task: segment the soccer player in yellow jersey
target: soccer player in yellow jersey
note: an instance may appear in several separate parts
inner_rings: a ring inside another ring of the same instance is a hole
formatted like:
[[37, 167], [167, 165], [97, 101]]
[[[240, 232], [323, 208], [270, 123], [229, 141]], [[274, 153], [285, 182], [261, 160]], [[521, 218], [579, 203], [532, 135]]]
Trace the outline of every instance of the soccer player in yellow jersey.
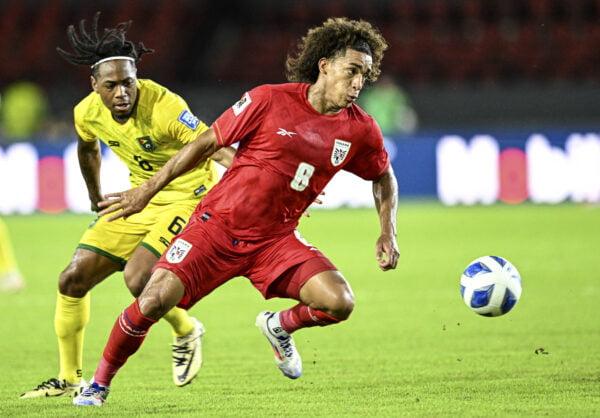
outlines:
[[[68, 29], [69, 40], [76, 53], [71, 54], [57, 47], [59, 54], [73, 64], [90, 65], [92, 92], [74, 108], [75, 127], [79, 137], [78, 146], [79, 164], [88, 190], [92, 210], [99, 211], [98, 202], [103, 200], [99, 178], [101, 159], [100, 140], [110, 147], [129, 168], [131, 185], [138, 186], [148, 179], [185, 145], [207, 130], [207, 126], [194, 116], [183, 99], [153, 81], [137, 79], [135, 64], [144, 53], [153, 52], [140, 43], [136, 46], [124, 37], [131, 23], [122, 23], [98, 36], [98, 12], [93, 19], [92, 30], [88, 33], [82, 20], [79, 35], [71, 25]], [[213, 161], [209, 160], [174, 181], [153, 199], [144, 212], [110, 224], [101, 216], [85, 231], [69, 264], [60, 275], [54, 324], [59, 346], [60, 368], [58, 377], [44, 382], [32, 391], [22, 394], [21, 398], [55, 396], [77, 396], [85, 382], [82, 375], [82, 354], [84, 331], [90, 315], [90, 290], [114, 272], [123, 270], [126, 284], [132, 294], [138, 296], [150, 276], [152, 268], [174, 236], [182, 230], [197, 204], [219, 179]], [[173, 308], [166, 317], [173, 329], [173, 377], [175, 385], [184, 386], [196, 376], [201, 365], [201, 338], [204, 331], [202, 324], [179, 308]], [[211, 158], [226, 167], [230, 165], [234, 150], [230, 148], [214, 154]]]
[[19, 270], [14, 253], [12, 244], [9, 233], [3, 220], [0, 217], [0, 292], [15, 292], [21, 290], [24, 285], [24, 281]]

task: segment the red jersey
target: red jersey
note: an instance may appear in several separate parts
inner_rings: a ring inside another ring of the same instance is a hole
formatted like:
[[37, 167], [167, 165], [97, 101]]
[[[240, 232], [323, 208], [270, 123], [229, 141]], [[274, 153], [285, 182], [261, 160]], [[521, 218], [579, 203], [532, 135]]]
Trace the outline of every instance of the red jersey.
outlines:
[[354, 104], [335, 115], [324, 115], [313, 109], [307, 98], [309, 84], [288, 83], [280, 85], [263, 85], [245, 93], [241, 100], [222, 114], [212, 125], [220, 145], [225, 146], [240, 142], [232, 164], [219, 182], [200, 203], [196, 215], [207, 212], [222, 219], [231, 229], [231, 235], [247, 240], [258, 239], [287, 233], [297, 227], [299, 218], [337, 172], [343, 169], [353, 173], [366, 180], [377, 180], [389, 169], [389, 159], [384, 147], [381, 132], [375, 120]]

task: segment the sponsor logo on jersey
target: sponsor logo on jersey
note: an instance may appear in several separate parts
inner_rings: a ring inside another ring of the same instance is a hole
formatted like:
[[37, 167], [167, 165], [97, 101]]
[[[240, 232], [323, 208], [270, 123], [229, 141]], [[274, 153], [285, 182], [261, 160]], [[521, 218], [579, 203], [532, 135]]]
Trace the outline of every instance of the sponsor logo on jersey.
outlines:
[[235, 115], [236, 116], [237, 116], [252, 102], [249, 93], [245, 93], [243, 97], [236, 103], [232, 106], [233, 111]]
[[119, 141], [109, 140], [107, 142], [109, 146], [114, 147], [119, 147], [120, 145]]
[[334, 166], [338, 166], [343, 163], [347, 156], [352, 143], [338, 139], [335, 139], [333, 150], [331, 156], [331, 162]]
[[193, 245], [180, 238], [175, 240], [168, 250], [166, 257], [167, 261], [174, 264], [182, 261], [186, 256], [189, 252]]
[[146, 136], [142, 137], [136, 138], [137, 141], [143, 150], [149, 152], [153, 152], [156, 148], [156, 146], [152, 140], [149, 136]]
[[203, 193], [207, 190], [206, 186], [202, 185], [200, 186], [194, 190], [194, 194], [197, 196]]
[[279, 130], [275, 133], [282, 136], [287, 136], [291, 138], [292, 136], [297, 134], [297, 133], [285, 130], [284, 128], [279, 128]]
[[198, 118], [191, 113], [191, 112], [187, 110], [183, 110], [181, 114], [179, 116], [177, 120], [192, 130], [195, 130], [198, 126], [200, 122]]

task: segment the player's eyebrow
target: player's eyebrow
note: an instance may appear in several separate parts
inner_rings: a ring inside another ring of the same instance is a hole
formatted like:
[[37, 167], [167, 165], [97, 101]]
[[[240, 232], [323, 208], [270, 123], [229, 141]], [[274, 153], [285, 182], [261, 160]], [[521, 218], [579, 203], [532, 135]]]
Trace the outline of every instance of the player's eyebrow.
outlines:
[[366, 69], [365, 71], [364, 66], [356, 62], [349, 62], [348, 65], [354, 67], [367, 74], [371, 72], [371, 67], [368, 65], [366, 65]]
[[126, 77], [125, 79], [119, 80], [108, 79], [104, 81], [104, 83], [108, 83], [115, 84], [119, 83], [130, 82], [134, 80], [134, 78], [132, 77]]

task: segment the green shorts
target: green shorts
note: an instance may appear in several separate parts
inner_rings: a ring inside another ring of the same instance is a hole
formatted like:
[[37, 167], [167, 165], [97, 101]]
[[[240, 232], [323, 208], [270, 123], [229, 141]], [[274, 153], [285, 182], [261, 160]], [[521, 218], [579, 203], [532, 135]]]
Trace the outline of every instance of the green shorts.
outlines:
[[105, 221], [109, 216], [100, 217], [95, 220], [84, 233], [77, 247], [92, 251], [112, 259], [124, 266], [135, 250], [140, 244], [151, 251], [159, 258], [167, 248], [173, 237], [181, 232], [198, 203], [196, 200], [190, 201], [189, 200], [166, 204], [157, 204], [151, 203], [141, 212], [130, 216], [126, 219], [120, 218], [111, 222]]

